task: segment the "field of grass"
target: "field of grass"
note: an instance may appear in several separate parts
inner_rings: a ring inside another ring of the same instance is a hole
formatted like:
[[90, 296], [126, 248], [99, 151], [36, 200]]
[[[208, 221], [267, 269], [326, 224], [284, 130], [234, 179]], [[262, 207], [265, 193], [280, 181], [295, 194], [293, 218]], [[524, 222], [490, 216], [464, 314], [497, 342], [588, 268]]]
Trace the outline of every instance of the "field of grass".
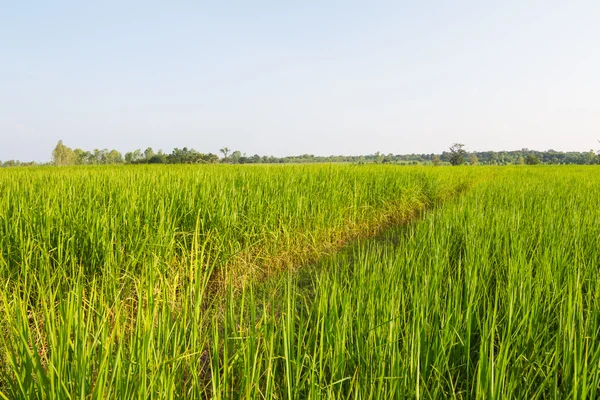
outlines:
[[600, 395], [600, 173], [596, 167], [447, 168], [364, 166], [217, 166], [153, 166], [16, 169], [0, 172], [0, 397], [11, 398], [445, 398], [593, 398]]

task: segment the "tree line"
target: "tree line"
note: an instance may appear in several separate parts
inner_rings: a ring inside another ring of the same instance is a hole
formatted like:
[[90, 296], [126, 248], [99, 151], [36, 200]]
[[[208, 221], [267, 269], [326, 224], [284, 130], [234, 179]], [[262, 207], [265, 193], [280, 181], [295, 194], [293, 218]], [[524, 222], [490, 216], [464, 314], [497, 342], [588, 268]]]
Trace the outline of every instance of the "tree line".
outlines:
[[175, 148], [171, 153], [167, 154], [160, 150], [156, 153], [150, 146], [143, 152], [139, 149], [127, 153], [123, 156], [119, 151], [106, 149], [100, 150], [86, 151], [78, 148], [72, 149], [59, 140], [52, 153], [52, 163], [57, 166], [78, 165], [128, 164], [184, 164], [215, 163], [219, 161], [219, 157], [215, 154], [209, 153], [201, 153], [193, 149], [189, 149], [185, 146], [183, 149]]
[[439, 161], [445, 161], [453, 165], [469, 164], [474, 165], [514, 165], [527, 164], [531, 165], [542, 164], [585, 165], [600, 164], [600, 151], [596, 152], [593, 149], [586, 152], [564, 152], [552, 150], [542, 151], [531, 150], [526, 148], [520, 150], [510, 151], [481, 151], [467, 152], [464, 148], [464, 144], [456, 143], [450, 147], [449, 151], [443, 152], [439, 157]]
[[[320, 156], [309, 154], [281, 157], [253, 155], [249, 156], [237, 150], [233, 151], [227, 147], [220, 148], [220, 156], [212, 153], [203, 153], [191, 148], [176, 148], [170, 153], [166, 153], [161, 150], [155, 152], [150, 146], [143, 151], [139, 149], [123, 154], [117, 150], [97, 149], [90, 151], [77, 148], [73, 149], [59, 141], [52, 152], [52, 160], [50, 164], [59, 166], [78, 165], [127, 164], [212, 164], [216, 163], [245, 164], [325, 163], [334, 162], [363, 164], [372, 163], [380, 164], [441, 165], [507, 165], [530, 164], [600, 164], [600, 152], [589, 151], [585, 152], [562, 152], [553, 150], [541, 151], [525, 149], [510, 151], [467, 151], [464, 144], [456, 143], [440, 154], [431, 153], [409, 154], [376, 153], [367, 155], [349, 156], [342, 155]], [[48, 163], [24, 162], [10, 160], [0, 163], [1, 167], [43, 165]]]

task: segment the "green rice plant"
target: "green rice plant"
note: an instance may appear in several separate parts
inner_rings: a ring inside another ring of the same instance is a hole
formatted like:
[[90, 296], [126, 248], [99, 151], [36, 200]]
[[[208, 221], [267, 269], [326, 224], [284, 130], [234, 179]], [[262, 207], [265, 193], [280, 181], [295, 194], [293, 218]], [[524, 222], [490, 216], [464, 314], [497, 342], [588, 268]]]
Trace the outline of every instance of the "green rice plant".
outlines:
[[[213, 392], [219, 398], [243, 397], [244, 389], [255, 388], [250, 398], [266, 398], [260, 390], [269, 386], [271, 398], [596, 398], [600, 387], [600, 297], [599, 272], [600, 212], [597, 207], [600, 190], [600, 179], [593, 168], [531, 168], [488, 169], [489, 179], [483, 179], [470, 192], [425, 215], [423, 219], [386, 232], [376, 239], [361, 240], [346, 250], [326, 258], [308, 272], [312, 279], [303, 284], [296, 275], [283, 279], [281, 295], [269, 288], [274, 297], [257, 302], [253, 295], [242, 301], [234, 296], [228, 297], [229, 306], [265, 310], [264, 304], [276, 303], [280, 306], [262, 312], [265, 320], [279, 321], [279, 327], [255, 331], [245, 340], [236, 333], [235, 347], [228, 350], [230, 376], [246, 375], [245, 357], [239, 349], [261, 340], [276, 345], [253, 359], [265, 364], [257, 369], [280, 370], [269, 382], [258, 380], [236, 382], [241, 391]], [[245, 331], [243, 312], [228, 312], [224, 323]]]
[[[457, 190], [470, 179], [424, 168], [408, 168], [316, 165], [312, 166], [152, 166], [12, 169], [0, 171], [0, 276], [3, 282], [0, 345], [2, 361], [0, 391], [4, 396], [20, 398], [123, 397], [194, 397], [238, 390], [238, 383], [228, 371], [237, 363], [230, 362], [229, 341], [233, 319], [223, 318], [227, 298], [237, 298], [248, 281], [259, 281], [335, 250], [353, 238], [372, 235], [392, 221], [408, 217]], [[280, 387], [275, 378], [285, 369], [289, 384], [294, 378], [291, 364], [270, 368], [269, 392], [274, 393]], [[295, 336], [287, 336], [286, 348], [291, 351]], [[259, 380], [262, 368], [252, 375]], [[279, 332], [279, 318], [272, 318]], [[280, 348], [273, 341], [271, 351]], [[289, 318], [287, 328], [295, 325]]]
[[0, 396], [7, 398], [443, 398], [596, 398], [600, 387], [600, 284], [600, 210], [600, 177], [594, 167], [434, 168], [314, 165], [310, 166], [202, 166], [21, 169], [0, 172]]

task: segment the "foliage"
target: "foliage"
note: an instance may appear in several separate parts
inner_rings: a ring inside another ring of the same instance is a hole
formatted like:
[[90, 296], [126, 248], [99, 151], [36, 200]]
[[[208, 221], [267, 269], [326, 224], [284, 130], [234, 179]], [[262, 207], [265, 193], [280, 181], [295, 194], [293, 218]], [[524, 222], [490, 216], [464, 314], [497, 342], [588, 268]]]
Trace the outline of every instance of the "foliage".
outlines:
[[458, 143], [454, 143], [450, 148], [450, 153], [449, 160], [450, 164], [454, 166], [463, 165], [465, 162], [465, 158], [467, 154], [467, 153], [464, 149], [464, 144]]
[[57, 144], [52, 153], [52, 159], [53, 163], [57, 166], [61, 166], [72, 165], [76, 162], [76, 153], [72, 149], [68, 147], [63, 144], [62, 140], [59, 140]]
[[[377, 163], [409, 165], [427, 164], [440, 165], [449, 164], [451, 153], [446, 151], [439, 154], [430, 153], [426, 154], [395, 154], [389, 153], [385, 155], [378, 153], [366, 155], [348, 156], [341, 155], [319, 156], [309, 154], [281, 157], [254, 155], [250, 156], [238, 151], [235, 158], [230, 157], [230, 148], [221, 148], [220, 153], [228, 155], [220, 159], [216, 155], [208, 153], [200, 162], [210, 163], [214, 162], [244, 164], [280, 164], [289, 163], [293, 164], [324, 163], [354, 163], [358, 164]], [[523, 149], [514, 151], [470, 151], [470, 157], [477, 157], [479, 165], [514, 165], [523, 164], [528, 155], [534, 155], [544, 164], [565, 164], [588, 165], [600, 163], [600, 156], [592, 150], [585, 152], [561, 152], [552, 150], [540, 151]], [[89, 165], [119, 163], [138, 164], [142, 163], [163, 164], [168, 163], [167, 156], [162, 150], [154, 153], [150, 147], [143, 152], [139, 149], [126, 153], [123, 158], [117, 150], [102, 150], [96, 149], [90, 152], [75, 148], [76, 158], [75, 164], [82, 165]], [[10, 160], [0, 164], [2, 167], [21, 166], [44, 165], [44, 163], [30, 162], [23, 162], [15, 160]], [[148, 158], [148, 150], [152, 151], [153, 155]], [[113, 156], [106, 155], [113, 152]]]
[[[486, 168], [397, 168], [385, 166], [185, 166], [15, 169], [0, 171], [0, 279], [0, 397], [20, 398], [598, 398], [600, 387], [600, 343], [594, 339], [600, 330], [600, 248], [596, 245], [600, 232], [600, 178], [594, 167]], [[358, 241], [339, 252], [341, 244], [353, 238]]]
[[471, 165], [475, 165], [473, 166], [479, 165], [479, 161], [477, 155], [475, 154], [470, 154], [468, 158], [468, 163]]
[[533, 154], [529, 154], [526, 158], [525, 160], [525, 164], [530, 165], [537, 165], [541, 163], [541, 161], [537, 156]]
[[69, 147], [63, 144], [61, 139], [56, 146], [52, 153], [52, 162], [58, 166], [81, 165], [114, 164], [119, 164], [124, 162], [121, 153], [115, 150], [102, 149], [104, 150], [95, 149], [91, 152], [77, 148], [73, 150]]
[[220, 149], [219, 152], [223, 154], [223, 162], [227, 162], [228, 160], [228, 155], [230, 151], [231, 150], [227, 147], [224, 147]]
[[171, 154], [166, 157], [166, 162], [174, 164], [187, 164], [210, 163], [214, 163], [218, 161], [218, 157], [214, 154], [204, 154], [196, 151], [196, 150], [185, 147], [182, 149], [175, 148]]

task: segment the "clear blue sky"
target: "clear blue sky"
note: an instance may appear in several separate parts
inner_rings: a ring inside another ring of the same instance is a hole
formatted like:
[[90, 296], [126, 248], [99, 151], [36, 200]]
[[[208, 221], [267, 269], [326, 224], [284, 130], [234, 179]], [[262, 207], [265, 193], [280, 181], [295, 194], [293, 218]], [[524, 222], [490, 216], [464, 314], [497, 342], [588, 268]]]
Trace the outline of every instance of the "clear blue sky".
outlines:
[[465, 143], [468, 150], [552, 149], [584, 151], [599, 148], [600, 130], [600, 1], [347, 1], [128, 1], [77, 1], [25, 1], [3, 2], [0, 13], [0, 159], [47, 160], [59, 138], [71, 147], [116, 149], [123, 152], [150, 146], [170, 152], [175, 147], [192, 147], [203, 152], [217, 152], [223, 145], [251, 154], [283, 156], [297, 154], [439, 153], [455, 142]]

